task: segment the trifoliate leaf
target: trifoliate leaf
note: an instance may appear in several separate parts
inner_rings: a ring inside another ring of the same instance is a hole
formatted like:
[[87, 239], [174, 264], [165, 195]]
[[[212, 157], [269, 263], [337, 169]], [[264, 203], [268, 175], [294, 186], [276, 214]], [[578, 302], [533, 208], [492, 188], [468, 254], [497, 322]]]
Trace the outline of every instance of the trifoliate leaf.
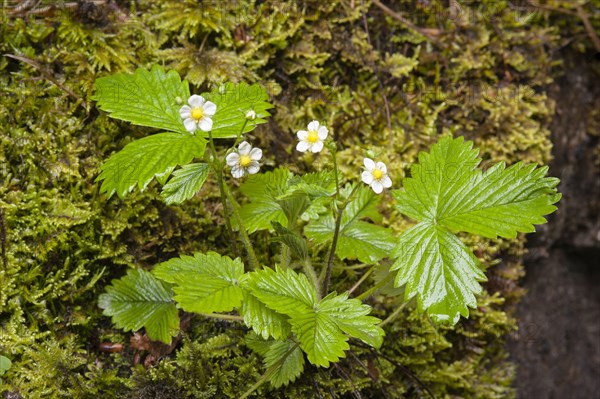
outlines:
[[140, 68], [133, 74], [117, 74], [97, 79], [95, 83], [96, 92], [91, 98], [97, 102], [100, 109], [110, 113], [112, 118], [128, 121], [134, 124], [189, 134], [185, 129], [179, 111], [184, 102], [190, 97], [189, 87], [187, 81], [182, 82], [179, 75], [174, 70], [167, 73], [158, 65], [154, 65], [150, 71]]
[[300, 341], [300, 345], [311, 363], [319, 366], [328, 367], [330, 362], [337, 362], [340, 357], [344, 357], [344, 351], [348, 349], [348, 335], [362, 340], [367, 344], [377, 347], [382, 344], [383, 330], [376, 325], [380, 322], [376, 317], [367, 316], [371, 308], [356, 299], [348, 299], [348, 293], [338, 295], [332, 294], [318, 302], [315, 288], [311, 285], [305, 275], [297, 273], [290, 269], [283, 270], [277, 266], [276, 269], [265, 269], [250, 273], [245, 281], [246, 286], [252, 294], [269, 308], [277, 312], [288, 316], [292, 329]]
[[[389, 255], [395, 244], [393, 235], [389, 229], [360, 220], [361, 218], [368, 217], [375, 220], [380, 218], [375, 207], [380, 198], [367, 188], [362, 188], [357, 191], [355, 199], [348, 204], [342, 215], [342, 220], [340, 226], [340, 232], [336, 249], [336, 255], [341, 259], [357, 259], [364, 263], [373, 263]], [[305, 229], [305, 233], [308, 238], [320, 243], [332, 241], [335, 230], [335, 218], [329, 214], [309, 223]]]
[[[266, 90], [261, 86], [257, 84], [249, 85], [245, 83], [236, 84], [232, 83], [226, 83], [216, 88], [209, 93], [203, 93], [202, 96], [216, 104], [217, 110], [213, 118], [213, 125], [211, 133], [214, 138], [220, 138], [235, 137], [242, 133], [250, 132], [259, 124], [266, 123], [266, 118], [271, 115], [267, 110], [274, 107], [268, 101], [269, 99]], [[255, 119], [246, 117], [249, 111], [255, 111]], [[207, 133], [199, 132], [200, 133], [207, 136]]]
[[101, 168], [101, 172], [96, 181], [103, 181], [100, 191], [107, 193], [109, 197], [116, 193], [121, 199], [137, 185], [143, 191], [155, 176], [160, 180], [164, 181], [177, 165], [183, 165], [188, 163], [195, 157], [203, 157], [206, 145], [206, 140], [188, 133], [183, 134], [175, 133], [160, 133], [131, 142], [122, 150], [111, 156]]
[[233, 260], [226, 256], [222, 256], [214, 252], [208, 252], [207, 254], [195, 253], [193, 257], [184, 255], [179, 258], [175, 258], [157, 265], [153, 272], [155, 276], [167, 282], [173, 283], [174, 298], [181, 308], [189, 312], [203, 313], [224, 312], [230, 311], [241, 305], [243, 293], [239, 285], [239, 281], [244, 274], [244, 266], [239, 259]]
[[277, 266], [275, 270], [268, 268], [250, 273], [245, 281], [245, 285], [253, 295], [268, 307], [280, 313], [287, 315], [292, 315], [307, 309], [311, 309], [317, 301], [317, 294], [315, 289], [309, 282], [307, 278], [304, 274], [299, 274], [290, 269], [283, 270]]
[[136, 331], [144, 327], [149, 337], [154, 340], [159, 340], [165, 343], [171, 343], [171, 337], [177, 335], [179, 328], [178, 312], [174, 303], [171, 290], [158, 280], [153, 277], [151, 273], [139, 269], [137, 270], [129, 270], [126, 276], [118, 280], [112, 280], [112, 286], [106, 287], [106, 293], [99, 295], [99, 307], [104, 309], [104, 315], [111, 316], [114, 324], [125, 331]]
[[181, 203], [191, 198], [200, 190], [208, 175], [209, 171], [209, 165], [202, 163], [196, 163], [185, 165], [180, 169], [173, 172], [173, 176], [165, 186], [164, 184], [161, 194], [167, 204], [177, 203]]
[[366, 316], [372, 309], [357, 299], [348, 299], [348, 294], [336, 295], [332, 293], [317, 304], [313, 309], [290, 315], [290, 322], [292, 326], [292, 330], [298, 337], [302, 350], [306, 353], [310, 363], [328, 368], [330, 362], [337, 362], [340, 358], [345, 356], [344, 352], [349, 348], [347, 341], [348, 337], [344, 333], [359, 339], [368, 344], [378, 348], [381, 344], [384, 334], [383, 330], [376, 325], [381, 321], [373, 316]]
[[512, 238], [519, 232], [534, 232], [534, 224], [545, 223], [544, 216], [557, 209], [554, 205], [560, 198], [555, 189], [559, 179], [545, 177], [547, 167], [525, 166], [519, 163], [506, 169], [502, 162], [485, 171], [477, 168], [480, 161], [471, 142], [463, 142], [463, 137], [455, 139], [445, 137], [432, 147], [430, 153], [419, 153], [419, 164], [412, 165], [411, 172], [412, 177], [404, 181], [404, 191], [397, 190], [393, 193], [398, 202], [398, 209], [403, 213], [421, 222], [401, 235], [393, 256], [398, 258], [389, 270], [398, 270], [396, 286], [406, 284], [405, 295], [407, 299], [417, 296], [417, 301], [435, 320], [456, 323], [462, 315], [468, 317], [468, 307], [476, 307], [475, 294], [482, 292], [478, 282], [486, 279], [479, 267], [479, 261], [452, 232], [462, 231], [494, 238], [498, 236]]
[[266, 339], [270, 337], [280, 340], [286, 339], [289, 335], [291, 331], [291, 326], [286, 315], [277, 312], [269, 308], [259, 300], [247, 291], [244, 291], [244, 298], [240, 312], [244, 319], [245, 324], [253, 329], [259, 335]]

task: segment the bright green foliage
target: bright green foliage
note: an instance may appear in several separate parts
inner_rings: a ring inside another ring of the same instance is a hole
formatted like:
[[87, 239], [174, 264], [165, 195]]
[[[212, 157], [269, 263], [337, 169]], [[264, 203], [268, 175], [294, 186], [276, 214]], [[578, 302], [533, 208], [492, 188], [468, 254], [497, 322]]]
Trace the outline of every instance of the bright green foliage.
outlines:
[[[11, 360], [6, 357], [2, 355], [0, 355], [0, 377], [8, 371], [12, 365], [12, 364]], [[0, 380], [0, 387], [2, 382], [2, 381], [1, 377]]]
[[205, 139], [187, 133], [183, 134], [177, 133], [160, 133], [131, 142], [124, 149], [110, 157], [102, 167], [102, 171], [96, 181], [103, 181], [100, 192], [106, 192], [110, 198], [115, 192], [120, 198], [124, 198], [127, 193], [132, 191], [136, 184], [142, 192], [155, 176], [159, 181], [164, 182], [177, 165], [183, 165], [188, 163], [194, 158], [203, 156], [206, 145]]
[[204, 163], [196, 163], [185, 165], [180, 169], [173, 172], [173, 176], [168, 183], [163, 186], [161, 194], [167, 204], [180, 203], [193, 197], [201, 188], [209, 174], [209, 165]]
[[241, 305], [242, 297], [242, 290], [239, 286], [239, 281], [244, 273], [244, 266], [239, 259], [233, 260], [226, 256], [222, 256], [214, 252], [208, 252], [207, 254], [197, 253], [193, 257], [184, 255], [179, 258], [175, 258], [156, 266], [154, 273], [157, 277], [167, 282], [174, 284], [175, 299], [181, 308], [190, 312], [204, 313], [223, 312], [230, 311]]
[[290, 317], [289, 321], [292, 326], [292, 330], [300, 340], [300, 346], [307, 356], [311, 363], [319, 366], [328, 367], [330, 362], [335, 362], [345, 356], [344, 351], [349, 349], [346, 334], [360, 339], [370, 345], [377, 347], [381, 345], [384, 333], [382, 329], [377, 326], [379, 319], [367, 315], [372, 309], [357, 299], [348, 299], [347, 293], [340, 295], [333, 293], [319, 301], [314, 287], [310, 285], [305, 275], [296, 273], [290, 269], [282, 270], [277, 266], [276, 270], [266, 269], [251, 273], [246, 283], [251, 293], [268, 307]]
[[[392, 233], [389, 229], [361, 220], [368, 217], [374, 220], [380, 219], [376, 207], [381, 197], [375, 195], [368, 187], [360, 187], [356, 194], [356, 198], [350, 202], [344, 211], [340, 227], [340, 232], [336, 249], [336, 255], [342, 259], [357, 259], [364, 263], [373, 263], [389, 255], [395, 245]], [[310, 223], [305, 229], [307, 237], [319, 243], [332, 241], [335, 230], [335, 218], [332, 214]]]
[[246, 342], [249, 347], [265, 358], [265, 367], [268, 371], [273, 367], [273, 371], [269, 378], [269, 380], [274, 387], [278, 388], [283, 385], [286, 385], [293, 381], [301, 374], [304, 369], [304, 358], [298, 343], [290, 339], [282, 341], [273, 340], [269, 341], [264, 341], [252, 334], [247, 337]]
[[[209, 93], [202, 93], [204, 98], [211, 101], [216, 104], [217, 110], [213, 118], [213, 126], [210, 134], [215, 138], [235, 137], [243, 133], [251, 132], [258, 124], [266, 123], [266, 118], [271, 114], [266, 110], [274, 107], [268, 101], [268, 96], [266, 90], [261, 86], [257, 84], [249, 85], [245, 83], [235, 84], [229, 82], [216, 88]], [[245, 117], [249, 111], [254, 111], [256, 115], [254, 119]], [[207, 133], [202, 132], [202, 134], [207, 135]]]
[[171, 343], [171, 337], [177, 334], [179, 330], [179, 320], [177, 310], [172, 300], [172, 291], [152, 276], [152, 274], [141, 269], [129, 270], [126, 276], [118, 280], [113, 280], [112, 285], [106, 288], [106, 293], [99, 295], [99, 306], [103, 309], [106, 316], [111, 316], [114, 324], [119, 328], [129, 331], [136, 331], [144, 327], [148, 335], [153, 339], [167, 343]]
[[272, 229], [272, 223], [279, 223], [287, 228], [289, 218], [293, 219], [302, 216], [305, 211], [315, 215], [315, 210], [323, 206], [324, 202], [317, 202], [311, 210], [313, 200], [327, 199], [334, 194], [334, 180], [331, 172], [323, 172], [308, 174], [301, 176], [295, 176], [288, 170], [284, 168], [280, 168], [258, 175], [252, 176], [241, 186], [241, 190], [251, 201], [241, 207], [240, 212], [245, 225], [249, 232]]
[[517, 233], [534, 231], [533, 223], [545, 223], [544, 215], [551, 213], [557, 208], [553, 205], [561, 198], [556, 192], [557, 178], [544, 178], [547, 167], [536, 169], [535, 165], [524, 167], [519, 163], [506, 169], [502, 163], [483, 171], [477, 168], [480, 161], [470, 142], [463, 142], [463, 137], [455, 139], [445, 137], [433, 146], [429, 154], [421, 152], [418, 163], [411, 168], [412, 177], [404, 181], [404, 191], [394, 191], [399, 211], [421, 222], [402, 234], [393, 255], [397, 259], [390, 270], [399, 270], [396, 280], [396, 286], [406, 285], [405, 296], [407, 300], [417, 295], [420, 309], [426, 309], [435, 320], [456, 323], [461, 315], [468, 317], [468, 307], [476, 307], [475, 295], [482, 291], [477, 281], [486, 280], [478, 261], [468, 249], [452, 232], [463, 231], [494, 238], [498, 235], [512, 239]]
[[137, 69], [134, 74], [116, 74], [97, 79], [95, 83], [96, 93], [91, 98], [96, 101], [99, 108], [110, 113], [112, 118], [128, 121], [137, 125], [152, 127], [170, 131], [188, 134], [184, 127], [182, 120], [178, 112], [181, 106], [190, 96], [189, 87], [187, 81], [182, 81], [178, 73], [174, 71], [167, 73], [158, 65], [154, 65], [151, 71], [141, 68]]
[[265, 339], [272, 337], [279, 340], [283, 340], [287, 338], [291, 331], [291, 327], [288, 316], [277, 312], [268, 307], [262, 302], [250, 293], [244, 290], [244, 298], [240, 312], [244, 319], [245, 324], [253, 329], [255, 333], [261, 336]]

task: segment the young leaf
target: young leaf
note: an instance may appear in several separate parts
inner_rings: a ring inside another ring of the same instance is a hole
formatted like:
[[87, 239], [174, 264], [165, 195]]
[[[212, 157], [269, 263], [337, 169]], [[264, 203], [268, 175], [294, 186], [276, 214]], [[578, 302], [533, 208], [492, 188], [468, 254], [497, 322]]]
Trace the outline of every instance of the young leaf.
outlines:
[[136, 331], [144, 327], [149, 337], [154, 340], [159, 340], [167, 344], [171, 342], [171, 337], [176, 335], [179, 330], [179, 323], [178, 312], [173, 301], [171, 290], [153, 277], [151, 273], [138, 269], [128, 271], [127, 275], [119, 280], [112, 280], [112, 286], [106, 287], [106, 293], [99, 295], [99, 307], [104, 309], [104, 315], [111, 316], [114, 324], [125, 331]]
[[468, 317], [468, 307], [476, 306], [475, 295], [482, 290], [478, 282], [486, 279], [479, 267], [479, 262], [460, 240], [451, 232], [462, 231], [494, 238], [498, 236], [512, 238], [519, 232], [534, 232], [534, 224], [545, 223], [544, 216], [557, 209], [554, 205], [561, 197], [555, 190], [559, 179], [545, 177], [547, 167], [536, 169], [535, 165], [525, 167], [520, 163], [507, 168], [501, 163], [485, 171], [477, 168], [480, 161], [471, 142], [465, 142], [461, 138], [444, 138], [432, 147], [430, 153], [419, 153], [419, 163], [411, 167], [412, 177], [404, 181], [404, 190], [394, 192], [400, 211], [421, 223], [403, 233], [393, 255], [398, 258], [389, 270], [399, 270], [396, 280], [396, 286], [406, 284], [405, 299], [417, 296], [418, 303], [436, 320], [456, 323], [461, 315]]
[[[340, 232], [336, 249], [336, 255], [341, 259], [349, 258], [358, 260], [364, 263], [374, 263], [389, 255], [394, 247], [393, 235], [389, 229], [359, 220], [366, 217], [376, 220], [380, 218], [375, 206], [380, 199], [370, 189], [361, 187], [357, 192], [355, 199], [349, 203], [342, 215], [342, 220], [340, 226]], [[307, 237], [320, 243], [332, 241], [335, 230], [335, 218], [329, 214], [309, 223], [304, 230]]]
[[121, 199], [136, 186], [143, 191], [155, 176], [161, 181], [165, 180], [177, 165], [183, 165], [188, 163], [195, 157], [203, 157], [207, 140], [187, 133], [183, 134], [173, 133], [160, 133], [131, 142], [122, 150], [111, 156], [101, 168], [101, 172], [96, 181], [103, 181], [100, 192], [106, 192], [109, 197], [116, 193]]
[[249, 233], [259, 230], [266, 230], [271, 228], [271, 222], [278, 222], [287, 227], [287, 219], [280, 204], [277, 200], [277, 196], [283, 193], [287, 190], [288, 181], [292, 176], [288, 169], [280, 168], [262, 174], [250, 176], [247, 180], [240, 188], [243, 194], [250, 198], [251, 202], [243, 205], [240, 210], [240, 214]]
[[195, 253], [193, 257], [184, 255], [179, 258], [175, 258], [157, 265], [153, 271], [154, 275], [163, 280], [174, 284], [175, 299], [181, 308], [189, 312], [203, 313], [224, 312], [230, 311], [241, 305], [243, 292], [239, 285], [239, 281], [244, 274], [244, 266], [239, 259], [233, 260], [226, 256], [222, 256], [214, 252], [208, 252], [207, 254]]
[[185, 165], [180, 169], [173, 172], [173, 176], [165, 186], [164, 184], [161, 194], [167, 204], [177, 203], [181, 203], [191, 198], [200, 190], [208, 175], [209, 171], [209, 165], [202, 163], [196, 163]]
[[288, 317], [269, 308], [255, 297], [247, 291], [244, 291], [244, 297], [240, 311], [246, 325], [254, 330], [256, 334], [260, 335], [265, 339], [272, 337], [279, 340], [283, 340], [287, 338], [291, 331], [291, 325], [289, 324]]
[[277, 234], [276, 239], [281, 242], [285, 245], [289, 247], [294, 255], [301, 260], [305, 260], [309, 257], [307, 244], [305, 239], [298, 233], [290, 230], [284, 227], [278, 222], [272, 222], [273, 228]]
[[4, 356], [0, 355], [0, 376], [1, 376], [7, 371], [11, 368], [12, 364], [11, 360]]
[[151, 71], [140, 68], [133, 74], [117, 74], [97, 79], [95, 83], [96, 92], [91, 98], [97, 102], [100, 109], [110, 113], [112, 118], [128, 121], [137, 125], [153, 127], [170, 131], [188, 134], [185, 129], [179, 113], [181, 105], [176, 102], [178, 98], [185, 102], [190, 96], [189, 87], [187, 81], [182, 82], [179, 75], [174, 70], [167, 73], [158, 65], [154, 65]]
[[286, 385], [295, 380], [304, 370], [304, 359], [302, 352], [297, 343], [290, 339], [282, 341], [276, 340], [265, 341], [253, 334], [247, 336], [246, 343], [253, 350], [265, 358], [265, 366], [267, 370], [276, 367], [269, 376], [269, 380], [273, 386], [277, 388], [283, 385]]
[[[266, 110], [274, 107], [268, 101], [269, 99], [266, 90], [261, 86], [257, 84], [249, 85], [245, 83], [235, 84], [230, 82], [216, 88], [209, 93], [202, 93], [204, 98], [211, 101], [216, 104], [217, 110], [213, 118], [213, 125], [211, 133], [214, 138], [222, 138], [235, 137], [242, 133], [250, 132], [259, 124], [266, 123], [266, 117], [271, 116]], [[246, 116], [249, 111], [254, 111], [256, 114], [256, 119], [251, 119]]]

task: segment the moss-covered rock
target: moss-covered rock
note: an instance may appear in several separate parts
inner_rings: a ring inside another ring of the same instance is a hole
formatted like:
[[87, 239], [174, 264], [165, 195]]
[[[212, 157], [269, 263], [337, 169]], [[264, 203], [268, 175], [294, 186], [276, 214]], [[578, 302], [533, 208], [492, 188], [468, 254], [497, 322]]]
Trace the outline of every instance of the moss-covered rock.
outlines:
[[[473, 2], [401, 0], [388, 7], [378, 1], [286, 2], [255, 1], [215, 2], [154, 0], [91, 2], [26, 2], [0, 10], [0, 73], [0, 190], [2, 261], [0, 265], [0, 353], [14, 361], [0, 388], [12, 397], [35, 398], [206, 398], [233, 398], [251, 386], [264, 372], [260, 360], [242, 344], [246, 331], [236, 324], [194, 318], [179, 348], [159, 360], [155, 368], [132, 367], [136, 356], [127, 335], [114, 330], [96, 306], [96, 299], [111, 279], [124, 275], [127, 267], [148, 267], [181, 253], [211, 249], [226, 253], [228, 247], [214, 187], [206, 186], [198, 197], [181, 206], [165, 206], [154, 188], [120, 199], [101, 196], [94, 181], [100, 164], [113, 152], [150, 131], [107, 119], [88, 100], [96, 77], [160, 63], [186, 77], [196, 92], [226, 80], [258, 82], [266, 86], [276, 107], [272, 121], [251, 134], [268, 152], [268, 165], [293, 161], [301, 169], [323, 161], [291, 153], [293, 133], [312, 119], [325, 120], [342, 149], [339, 158], [344, 175], [352, 178], [365, 150], [373, 151], [390, 164], [396, 184], [405, 175], [418, 152], [428, 148], [441, 135], [464, 135], [480, 148], [485, 161], [548, 163], [550, 156], [549, 126], [554, 107], [544, 90], [561, 68], [554, 51], [576, 35], [586, 38], [590, 33], [574, 14], [574, 2], [550, 1], [545, 9], [533, 9], [502, 0]], [[490, 280], [472, 315], [454, 328], [436, 327], [409, 306], [386, 326], [387, 338], [379, 353], [355, 343], [345, 360], [327, 370], [310, 368], [294, 383], [277, 391], [262, 385], [255, 397], [352, 397], [360, 392], [363, 398], [436, 397], [506, 398], [515, 395], [510, 385], [515, 372], [504, 351], [505, 336], [516, 328], [510, 310], [521, 294], [515, 283], [522, 274], [523, 240], [479, 240], [464, 237], [487, 267]], [[370, 301], [384, 320], [400, 305], [378, 296]], [[127, 347], [122, 353], [99, 352], [100, 342], [120, 342]], [[392, 213], [384, 221], [400, 232], [410, 224]], [[335, 271], [340, 290], [354, 271], [340, 269]], [[578, 43], [583, 51], [593, 43], [589, 38]], [[599, 18], [589, 15], [591, 26], [600, 27]]]

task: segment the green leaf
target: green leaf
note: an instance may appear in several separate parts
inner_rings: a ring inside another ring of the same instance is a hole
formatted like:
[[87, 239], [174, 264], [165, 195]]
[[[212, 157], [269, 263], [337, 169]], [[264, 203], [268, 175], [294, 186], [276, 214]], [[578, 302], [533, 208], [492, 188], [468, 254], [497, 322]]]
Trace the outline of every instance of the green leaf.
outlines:
[[178, 101], [186, 101], [190, 96], [189, 87], [187, 81], [182, 82], [179, 75], [174, 70], [167, 73], [158, 65], [154, 65], [151, 71], [141, 68], [137, 69], [134, 74], [117, 74], [97, 79], [95, 83], [96, 92], [91, 98], [97, 102], [100, 109], [110, 113], [112, 118], [128, 121], [136, 125], [147, 126], [187, 134], [178, 111], [182, 105]]
[[2, 375], [11, 368], [12, 364], [11, 360], [4, 356], [0, 355], [0, 376]]
[[[379, 198], [370, 189], [361, 187], [356, 194], [356, 198], [349, 203], [343, 213], [336, 251], [336, 255], [341, 259], [357, 259], [364, 263], [374, 263], [389, 255], [395, 245], [393, 235], [389, 229], [359, 220], [366, 217], [376, 220], [380, 218], [376, 208]], [[309, 223], [305, 229], [306, 236], [316, 242], [323, 243], [332, 241], [335, 230], [335, 218], [329, 214]]]
[[315, 289], [309, 282], [305, 275], [297, 273], [290, 269], [282, 269], [277, 266], [275, 270], [268, 268], [249, 273], [245, 284], [252, 294], [268, 307], [279, 313], [287, 315], [293, 315], [303, 310], [312, 308], [317, 302], [317, 294]]
[[302, 352], [297, 343], [290, 339], [286, 340], [271, 340], [267, 341], [260, 339], [256, 334], [249, 334], [246, 339], [246, 343], [251, 349], [265, 358], [265, 366], [268, 371], [274, 368], [268, 379], [273, 386], [277, 388], [295, 380], [303, 371], [304, 367], [304, 359]]
[[265, 366], [268, 370], [272, 367], [277, 367], [268, 379], [274, 387], [278, 388], [283, 385], [287, 385], [298, 377], [304, 371], [304, 357], [300, 348], [296, 342], [289, 340], [283, 341], [272, 341], [265, 356]]
[[328, 367], [330, 362], [337, 362], [340, 358], [345, 356], [344, 352], [349, 348], [345, 333], [375, 347], [379, 347], [382, 343], [384, 333], [382, 329], [376, 325], [381, 321], [373, 316], [366, 316], [372, 309], [357, 299], [348, 299], [348, 294], [336, 295], [332, 293], [318, 303], [313, 309], [292, 315], [290, 319], [292, 330], [299, 338], [301, 347], [312, 364]]
[[241, 309], [241, 315], [243, 316], [245, 324], [253, 329], [256, 333], [266, 339], [270, 337], [280, 340], [286, 339], [289, 335], [291, 331], [291, 325], [289, 324], [288, 317], [269, 308], [263, 303], [247, 291], [245, 291]]
[[153, 272], [160, 279], [174, 284], [175, 299], [180, 307], [189, 312], [203, 313], [224, 312], [230, 311], [237, 307], [241, 306], [243, 294], [238, 282], [244, 274], [244, 266], [238, 258], [234, 260], [226, 256], [222, 256], [214, 252], [209, 252], [205, 254], [195, 252], [194, 257], [184, 255], [179, 258], [175, 258], [156, 266]]
[[298, 233], [290, 230], [284, 227], [278, 222], [272, 222], [273, 227], [277, 235], [276, 235], [275, 239], [281, 242], [285, 245], [289, 247], [294, 255], [301, 260], [305, 260], [309, 257], [307, 244], [305, 239]]
[[172, 291], [153, 277], [151, 273], [138, 269], [128, 271], [127, 275], [119, 280], [112, 280], [112, 286], [106, 287], [106, 293], [99, 295], [99, 307], [103, 309], [103, 314], [112, 317], [113, 324], [126, 331], [136, 331], [144, 327], [149, 337], [154, 340], [159, 340], [167, 344], [171, 342], [171, 337], [177, 335], [179, 328], [179, 321], [177, 309], [172, 300]]
[[[249, 85], [245, 83], [235, 84], [230, 82], [216, 88], [209, 93], [203, 93], [202, 96], [216, 104], [217, 110], [213, 118], [213, 125], [211, 133], [214, 138], [224, 138], [235, 137], [242, 133], [250, 132], [259, 124], [266, 123], [266, 118], [271, 115], [266, 111], [273, 107], [268, 101], [269, 99], [266, 90], [261, 86], [257, 84]], [[256, 118], [252, 120], [246, 118], [246, 113], [252, 109], [256, 114]]]
[[180, 169], [173, 172], [173, 176], [163, 188], [161, 194], [167, 204], [180, 203], [191, 198], [200, 190], [208, 175], [209, 171], [209, 166], [203, 163], [187, 164]]
[[281, 168], [262, 174], [250, 176], [240, 188], [243, 194], [249, 198], [251, 202], [243, 205], [240, 210], [240, 214], [249, 233], [259, 230], [267, 230], [271, 228], [271, 222], [278, 222], [287, 227], [287, 219], [283, 210], [280, 204], [277, 200], [278, 196], [286, 192], [288, 181], [292, 176], [288, 169]]
[[512, 238], [519, 232], [534, 232], [534, 224], [545, 223], [544, 216], [557, 209], [554, 205], [561, 197], [556, 191], [558, 179], [545, 177], [547, 167], [525, 166], [519, 163], [506, 169], [502, 162], [485, 171], [478, 168], [480, 161], [471, 142], [464, 142], [462, 137], [454, 139], [448, 137], [442, 139], [432, 147], [430, 153], [419, 153], [419, 164], [412, 165], [411, 172], [412, 177], [404, 181], [404, 190], [397, 190], [393, 192], [401, 212], [421, 222], [402, 234], [393, 255], [398, 258], [389, 270], [399, 270], [396, 280], [396, 287], [406, 283], [405, 295], [407, 299], [416, 296], [420, 307], [428, 312], [435, 320], [456, 323], [462, 315], [468, 317], [468, 307], [476, 307], [475, 294], [482, 292], [478, 281], [485, 280], [485, 276], [480, 269], [478, 260], [452, 232], [462, 231], [481, 235], [491, 238], [501, 237]]
[[206, 140], [188, 133], [184, 134], [172, 133], [160, 133], [131, 142], [123, 150], [112, 155], [101, 168], [101, 172], [96, 181], [103, 181], [100, 191], [107, 193], [109, 197], [116, 193], [121, 199], [136, 186], [143, 191], [155, 176], [161, 181], [165, 180], [177, 165], [183, 165], [188, 163], [195, 157], [202, 157], [205, 150]]

